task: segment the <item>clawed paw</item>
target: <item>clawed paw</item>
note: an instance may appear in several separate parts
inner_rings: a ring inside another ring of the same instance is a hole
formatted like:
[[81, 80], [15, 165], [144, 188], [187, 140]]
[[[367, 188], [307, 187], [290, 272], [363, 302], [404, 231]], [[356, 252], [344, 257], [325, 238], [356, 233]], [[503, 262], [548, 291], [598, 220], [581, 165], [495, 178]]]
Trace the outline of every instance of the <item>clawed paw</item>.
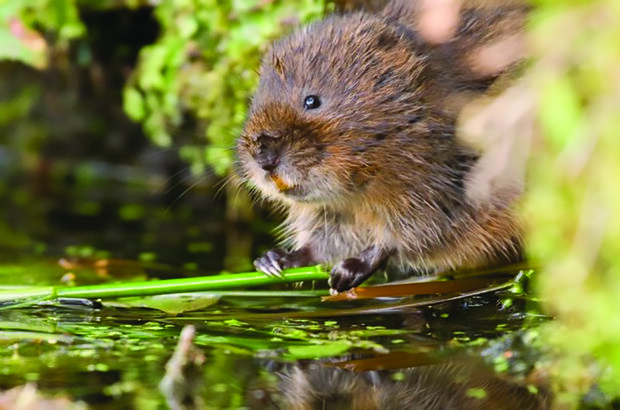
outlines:
[[330, 287], [338, 292], [343, 292], [348, 290], [361, 284], [373, 273], [369, 264], [363, 261], [359, 258], [349, 258], [342, 261], [333, 267], [329, 281]]
[[311, 251], [306, 247], [301, 248], [290, 252], [278, 248], [270, 250], [261, 257], [254, 260], [254, 265], [257, 270], [271, 277], [283, 278], [282, 273], [283, 269], [307, 266], [314, 262]]
[[272, 249], [267, 252], [261, 257], [257, 258], [254, 262], [254, 265], [257, 270], [265, 274], [270, 277], [283, 278], [282, 274], [282, 270], [287, 267], [286, 264], [286, 260], [287, 252], [282, 249]]

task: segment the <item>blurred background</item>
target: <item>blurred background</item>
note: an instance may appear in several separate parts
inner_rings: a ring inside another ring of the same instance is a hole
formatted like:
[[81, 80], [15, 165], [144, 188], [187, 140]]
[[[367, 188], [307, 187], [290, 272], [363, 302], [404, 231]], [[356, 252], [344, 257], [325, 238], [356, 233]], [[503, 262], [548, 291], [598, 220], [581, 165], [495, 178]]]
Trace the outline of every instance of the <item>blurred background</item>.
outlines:
[[[244, 194], [228, 183], [234, 152], [234, 142], [241, 129], [250, 95], [258, 79], [259, 59], [270, 42], [298, 24], [316, 18], [336, 6], [322, 1], [186, 1], [164, 2], [124, 1], [12, 1], [0, 4], [0, 192], [4, 217], [0, 222], [0, 246], [17, 251], [35, 250], [49, 254], [73, 257], [107, 256], [163, 262], [215, 271], [249, 269], [253, 239], [250, 230], [252, 210]], [[268, 223], [251, 228], [266, 235], [273, 226]]]

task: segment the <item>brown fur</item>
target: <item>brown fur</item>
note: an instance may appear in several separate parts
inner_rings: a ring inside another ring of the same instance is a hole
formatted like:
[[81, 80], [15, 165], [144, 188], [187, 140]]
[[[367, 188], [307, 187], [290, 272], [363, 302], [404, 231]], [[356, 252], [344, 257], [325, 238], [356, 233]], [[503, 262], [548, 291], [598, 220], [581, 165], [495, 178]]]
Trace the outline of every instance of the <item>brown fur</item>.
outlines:
[[[438, 45], [426, 44], [415, 29], [415, 3], [394, 1], [380, 14], [357, 13], [330, 17], [306, 27], [275, 43], [263, 60], [260, 84], [252, 103], [245, 129], [238, 143], [239, 173], [251, 189], [286, 209], [285, 242], [292, 250], [305, 250], [305, 262], [336, 264], [372, 248], [382, 250], [392, 262], [404, 268], [440, 270], [496, 264], [521, 259], [521, 235], [511, 208], [519, 193], [519, 184], [500, 186], [487, 202], [474, 201], [466, 195], [466, 181], [473, 166], [483, 153], [468, 146], [455, 137], [456, 114], [444, 105], [451, 95], [462, 93], [484, 93], [501, 73], [479, 75], [467, 68], [468, 50], [517, 31], [524, 12], [517, 6], [502, 9], [477, 6], [461, 11], [461, 21], [454, 40]], [[265, 172], [256, 160], [266, 150], [277, 156], [276, 168]], [[309, 95], [319, 95], [322, 105], [316, 109], [304, 109], [304, 98]], [[281, 267], [296, 265], [292, 261]]]

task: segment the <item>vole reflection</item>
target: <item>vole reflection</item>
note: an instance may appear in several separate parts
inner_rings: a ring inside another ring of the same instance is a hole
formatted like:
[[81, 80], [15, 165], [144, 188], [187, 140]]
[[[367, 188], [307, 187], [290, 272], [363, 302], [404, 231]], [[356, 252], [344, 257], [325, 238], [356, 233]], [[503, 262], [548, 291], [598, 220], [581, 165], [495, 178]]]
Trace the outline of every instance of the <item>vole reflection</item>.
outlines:
[[254, 396], [257, 401], [251, 408], [269, 408], [302, 410], [321, 409], [345, 410], [350, 409], [418, 409], [422, 410], [441, 409], [508, 409], [529, 410], [550, 408], [550, 398], [544, 387], [531, 385], [510, 380], [509, 376], [497, 375], [480, 365], [457, 363], [444, 364], [389, 371], [354, 372], [329, 366], [315, 362], [307, 366], [296, 365], [280, 372], [279, 391], [269, 395], [262, 393]]

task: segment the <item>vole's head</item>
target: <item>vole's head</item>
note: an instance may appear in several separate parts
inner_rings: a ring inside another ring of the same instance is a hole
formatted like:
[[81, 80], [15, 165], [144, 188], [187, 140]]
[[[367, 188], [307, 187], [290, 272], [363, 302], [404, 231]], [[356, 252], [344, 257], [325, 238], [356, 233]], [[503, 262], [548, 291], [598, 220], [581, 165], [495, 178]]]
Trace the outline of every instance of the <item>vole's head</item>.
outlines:
[[411, 41], [380, 18], [359, 14], [334, 17], [314, 24], [274, 44], [262, 63], [260, 82], [243, 133], [238, 142], [239, 165], [241, 176], [268, 198], [289, 203], [298, 202], [322, 204], [332, 204], [349, 200], [365, 190], [388, 157], [399, 146], [399, 133], [420, 120], [420, 84], [423, 62], [410, 48]]

